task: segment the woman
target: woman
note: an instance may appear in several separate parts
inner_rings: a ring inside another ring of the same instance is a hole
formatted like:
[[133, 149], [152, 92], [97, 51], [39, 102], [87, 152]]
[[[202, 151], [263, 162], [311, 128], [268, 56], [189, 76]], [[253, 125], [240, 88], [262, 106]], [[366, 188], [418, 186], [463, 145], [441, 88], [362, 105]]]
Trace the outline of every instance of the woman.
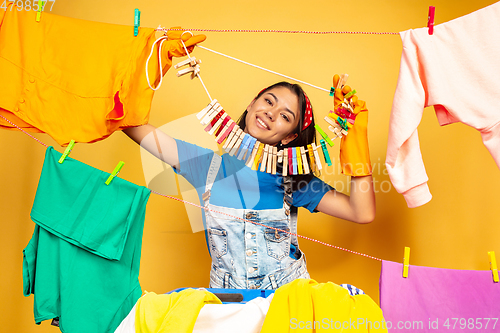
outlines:
[[[344, 173], [352, 175], [350, 196], [340, 193], [313, 175], [284, 177], [252, 170], [240, 159], [225, 153], [221, 158], [211, 150], [175, 139], [161, 132], [154, 133], [161, 143], [162, 155], [158, 153], [155, 140], [149, 140], [149, 134], [157, 129], [149, 124], [124, 130], [128, 136], [174, 168], [176, 172], [182, 175], [195, 187], [205, 203], [205, 216], [206, 234], [212, 261], [210, 288], [275, 289], [297, 278], [309, 278], [303, 253], [299, 249], [296, 237], [280, 230], [296, 233], [296, 207], [304, 206], [312, 212], [317, 211], [358, 223], [369, 223], [374, 219], [375, 203], [366, 136], [367, 111], [364, 107], [364, 103], [356, 99], [353, 103], [359, 113], [355, 125], [341, 144], [341, 162]], [[263, 143], [282, 148], [308, 145], [315, 140], [315, 132], [311, 106], [307, 97], [299, 85], [280, 82], [261, 91], [249, 105], [238, 122], [243, 131]], [[345, 87], [335, 93], [336, 104], [351, 88]], [[334, 76], [334, 87], [339, 79]]]

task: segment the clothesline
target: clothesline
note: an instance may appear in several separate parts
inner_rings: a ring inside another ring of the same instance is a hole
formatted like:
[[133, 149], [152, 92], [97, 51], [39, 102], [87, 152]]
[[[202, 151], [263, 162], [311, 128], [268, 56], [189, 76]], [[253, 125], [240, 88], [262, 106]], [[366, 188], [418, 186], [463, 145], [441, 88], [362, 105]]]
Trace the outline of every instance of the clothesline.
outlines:
[[155, 31], [181, 31], [186, 30], [200, 32], [208, 32], [231, 33], [229, 32], [238, 33], [279, 33], [302, 34], [346, 34], [369, 35], [399, 35], [399, 32], [374, 32], [352, 31], [318, 31], [296, 30], [287, 30], [265, 29], [216, 29], [194, 28], [169, 28], [167, 29], [160, 26]]
[[[224, 213], [209, 209], [205, 207], [182, 199], [167, 195], [162, 194], [152, 190], [149, 190], [153, 193], [169, 199], [171, 199], [200, 208], [207, 211], [210, 211], [225, 215], [232, 218], [245, 222], [251, 223], [271, 229], [289, 234], [289, 235], [294, 236], [314, 242], [318, 243], [325, 246], [344, 251], [353, 254], [372, 259], [379, 261], [382, 261], [382, 259], [362, 253], [354, 251], [324, 242], [308, 237], [286, 231], [258, 223], [257, 222], [230, 215], [231, 214]], [[17, 125], [6, 118], [0, 114], [1, 119], [2, 118], [22, 132], [44, 146], [49, 148], [49, 146], [40, 140], [30, 134]]]

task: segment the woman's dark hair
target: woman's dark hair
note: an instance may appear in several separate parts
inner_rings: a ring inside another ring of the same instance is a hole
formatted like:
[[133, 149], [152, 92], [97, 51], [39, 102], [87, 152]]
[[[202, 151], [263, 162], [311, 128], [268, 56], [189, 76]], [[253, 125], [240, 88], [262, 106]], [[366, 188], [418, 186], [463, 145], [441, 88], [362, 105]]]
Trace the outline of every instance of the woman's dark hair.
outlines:
[[[312, 116], [311, 122], [307, 128], [302, 131], [303, 122], [306, 110], [306, 100], [305, 93], [300, 85], [283, 81], [274, 84], [262, 90], [254, 99], [258, 99], [261, 95], [270, 90], [277, 87], [284, 87], [288, 89], [298, 97], [298, 101], [300, 113], [299, 122], [297, 126], [292, 133], [298, 134], [297, 137], [286, 145], [279, 144], [278, 148], [282, 149], [290, 147], [307, 147], [307, 144], [316, 143], [315, 127], [314, 116]], [[307, 175], [292, 175], [292, 190], [295, 191], [299, 189], [310, 181], [313, 177], [312, 173]], [[246, 109], [238, 120], [237, 123], [241, 129], [245, 130], [246, 124], [246, 117], [248, 112]], [[281, 173], [282, 165], [278, 165], [279, 173]], [[311, 113], [312, 111], [312, 104], [311, 106]]]

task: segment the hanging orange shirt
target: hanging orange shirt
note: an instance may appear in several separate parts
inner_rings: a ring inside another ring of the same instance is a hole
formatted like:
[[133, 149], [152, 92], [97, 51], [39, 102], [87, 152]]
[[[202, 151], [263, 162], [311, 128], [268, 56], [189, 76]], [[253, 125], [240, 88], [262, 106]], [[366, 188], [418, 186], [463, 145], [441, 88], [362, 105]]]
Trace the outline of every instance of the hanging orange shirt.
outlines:
[[[138, 36], [133, 37], [133, 27], [87, 21], [55, 15], [43, 12], [40, 22], [36, 22], [36, 11], [18, 11], [14, 4], [10, 3], [5, 11], [0, 9], [0, 114], [29, 131], [48, 133], [63, 147], [72, 139], [78, 142], [94, 142], [104, 139], [117, 130], [147, 124], [154, 91], [149, 88], [146, 78], [145, 64], [155, 39], [155, 31], [151, 28], [140, 28]], [[160, 70], [154, 60], [149, 62], [149, 77], [159, 80]], [[0, 118], [0, 128], [13, 128], [8, 122]], [[159, 59], [156, 48], [151, 59]]]

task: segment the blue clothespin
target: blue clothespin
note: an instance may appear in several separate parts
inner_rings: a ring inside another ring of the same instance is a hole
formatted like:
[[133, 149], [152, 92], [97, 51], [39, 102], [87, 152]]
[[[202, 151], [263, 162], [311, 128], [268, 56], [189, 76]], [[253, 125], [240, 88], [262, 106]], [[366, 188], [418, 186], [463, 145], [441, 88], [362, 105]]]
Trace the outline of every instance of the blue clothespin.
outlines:
[[75, 144], [75, 141], [73, 140], [71, 140], [64, 152], [62, 156], [60, 158], [58, 162], [58, 163], [62, 164], [68, 155], [69, 155], [73, 148]]
[[39, 0], [38, 3], [38, 8], [36, 18], [36, 22], [40, 22], [41, 16], [41, 12], [43, 9], [46, 1]]
[[248, 148], [248, 146], [251, 140], [251, 136], [249, 134], [245, 134], [244, 139], [243, 137], [242, 143], [239, 148], [235, 155], [237, 156], [237, 158], [241, 160], [245, 154]]
[[293, 175], [297, 175], [298, 174], [297, 161], [296, 153], [296, 149], [292, 148], [292, 155], [293, 171]]
[[140, 13], [139, 9], [136, 8], [135, 10], [134, 21], [134, 36], [136, 36], [138, 35], [138, 31], [140, 24]]
[[322, 139], [320, 139], [320, 144], [321, 142], [322, 149], [326, 163], [329, 165], [327, 166], [331, 166], [332, 164], [328, 151], [326, 146], [326, 142]]
[[330, 93], [329, 92], [330, 96], [334, 96], [335, 90], [335, 89], [336, 88], [332, 87], [331, 86]]
[[109, 185], [111, 182], [118, 174], [122, 168], [124, 164], [124, 162], [122, 161], [120, 161], [113, 171], [111, 175], [108, 178], [105, 183], [107, 185]]

